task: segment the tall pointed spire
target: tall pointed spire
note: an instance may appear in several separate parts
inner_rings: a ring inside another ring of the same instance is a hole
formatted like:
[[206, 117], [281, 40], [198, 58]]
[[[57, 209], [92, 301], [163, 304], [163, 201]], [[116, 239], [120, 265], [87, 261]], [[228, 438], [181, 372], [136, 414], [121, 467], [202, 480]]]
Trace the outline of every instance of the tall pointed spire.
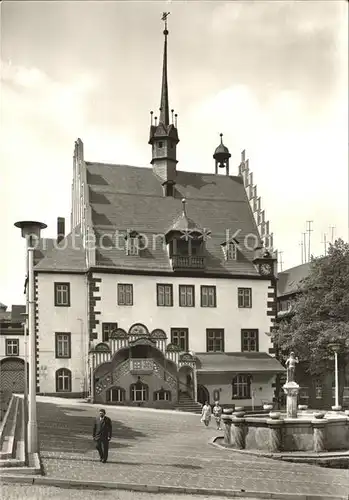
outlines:
[[171, 110], [171, 117], [170, 115], [168, 93], [167, 64], [167, 39], [168, 35], [167, 24], [167, 18], [170, 12], [164, 12], [162, 16], [165, 25], [163, 33], [165, 37], [164, 44], [163, 65], [161, 91], [160, 112], [159, 118], [154, 117], [151, 111], [151, 122], [149, 139], [148, 143], [152, 146], [152, 162], [154, 174], [160, 179], [164, 189], [165, 196], [173, 196], [173, 187], [177, 173], [176, 168], [177, 160], [176, 149], [179, 141], [177, 127], [177, 114], [174, 115], [174, 110]]
[[167, 37], [169, 33], [167, 26], [167, 18], [170, 13], [168, 12], [164, 12], [162, 18], [165, 23], [165, 28], [163, 32], [165, 37], [164, 44], [163, 64], [162, 83], [161, 91], [160, 112], [159, 123], [161, 123], [168, 127], [169, 123], [169, 107], [168, 90], [167, 67]]

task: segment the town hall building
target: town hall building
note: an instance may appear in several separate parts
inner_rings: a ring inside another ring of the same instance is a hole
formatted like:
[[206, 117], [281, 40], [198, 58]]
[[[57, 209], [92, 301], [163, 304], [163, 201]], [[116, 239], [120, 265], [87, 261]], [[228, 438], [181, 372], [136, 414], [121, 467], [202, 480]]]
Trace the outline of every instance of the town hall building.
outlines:
[[273, 400], [276, 378], [284, 369], [275, 357], [271, 338], [276, 318], [276, 254], [273, 249], [272, 235], [244, 152], [236, 172], [231, 170], [229, 149], [223, 144], [223, 136], [213, 155], [212, 173], [199, 173], [180, 170], [177, 159], [179, 140], [176, 115], [169, 105], [167, 73], [167, 56], [168, 30], [165, 22], [160, 111], [158, 118], [152, 115], [148, 140], [151, 152], [151, 167], [141, 167], [91, 162], [85, 159], [83, 142], [78, 138], [74, 150], [71, 219], [71, 231], [66, 235], [64, 219], [58, 218], [57, 241], [41, 240], [35, 267], [36, 285], [36, 329], [38, 345], [37, 372], [39, 393], [74, 397], [84, 396], [99, 404], [129, 404], [169, 408], [198, 406], [198, 402], [219, 400], [223, 405], [258, 407]]

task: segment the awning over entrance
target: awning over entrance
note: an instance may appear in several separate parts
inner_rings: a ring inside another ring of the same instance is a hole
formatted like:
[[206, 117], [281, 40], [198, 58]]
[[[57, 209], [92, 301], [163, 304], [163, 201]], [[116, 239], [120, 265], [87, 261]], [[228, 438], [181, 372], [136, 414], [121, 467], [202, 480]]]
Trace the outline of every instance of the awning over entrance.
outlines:
[[197, 373], [210, 373], [215, 372], [219, 373], [226, 372], [236, 372], [240, 373], [249, 372], [265, 372], [282, 373], [286, 370], [280, 363], [279, 361], [266, 353], [252, 352], [244, 352], [240, 353], [196, 353], [197, 363]]

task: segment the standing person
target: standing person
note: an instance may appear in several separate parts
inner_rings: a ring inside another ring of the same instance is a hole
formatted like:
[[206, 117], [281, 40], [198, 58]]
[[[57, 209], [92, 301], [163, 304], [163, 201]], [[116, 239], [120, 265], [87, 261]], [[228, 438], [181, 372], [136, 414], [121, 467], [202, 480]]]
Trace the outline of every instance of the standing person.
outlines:
[[217, 430], [222, 430], [221, 427], [221, 421], [222, 411], [222, 407], [220, 406], [218, 401], [216, 401], [213, 410], [213, 414], [215, 418], [217, 426]]
[[111, 440], [112, 434], [112, 424], [110, 418], [106, 416], [106, 413], [104, 409], [99, 409], [99, 416], [96, 418], [93, 430], [93, 438], [96, 443], [96, 449], [97, 449], [102, 463], [106, 463], [108, 458], [109, 441]]
[[205, 404], [202, 409], [202, 414], [201, 421], [204, 422], [206, 427], [208, 427], [209, 423], [210, 423], [212, 411], [211, 412], [211, 407], [207, 401], [206, 400]]

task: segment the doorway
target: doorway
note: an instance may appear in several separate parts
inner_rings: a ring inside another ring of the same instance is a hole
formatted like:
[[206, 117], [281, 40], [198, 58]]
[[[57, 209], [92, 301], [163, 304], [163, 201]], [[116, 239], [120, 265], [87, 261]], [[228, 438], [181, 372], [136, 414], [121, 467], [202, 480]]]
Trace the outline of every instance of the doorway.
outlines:
[[198, 385], [197, 392], [197, 399], [199, 403], [203, 404], [207, 401], [209, 404], [210, 402], [210, 397], [208, 389], [204, 386], [202, 385]]

